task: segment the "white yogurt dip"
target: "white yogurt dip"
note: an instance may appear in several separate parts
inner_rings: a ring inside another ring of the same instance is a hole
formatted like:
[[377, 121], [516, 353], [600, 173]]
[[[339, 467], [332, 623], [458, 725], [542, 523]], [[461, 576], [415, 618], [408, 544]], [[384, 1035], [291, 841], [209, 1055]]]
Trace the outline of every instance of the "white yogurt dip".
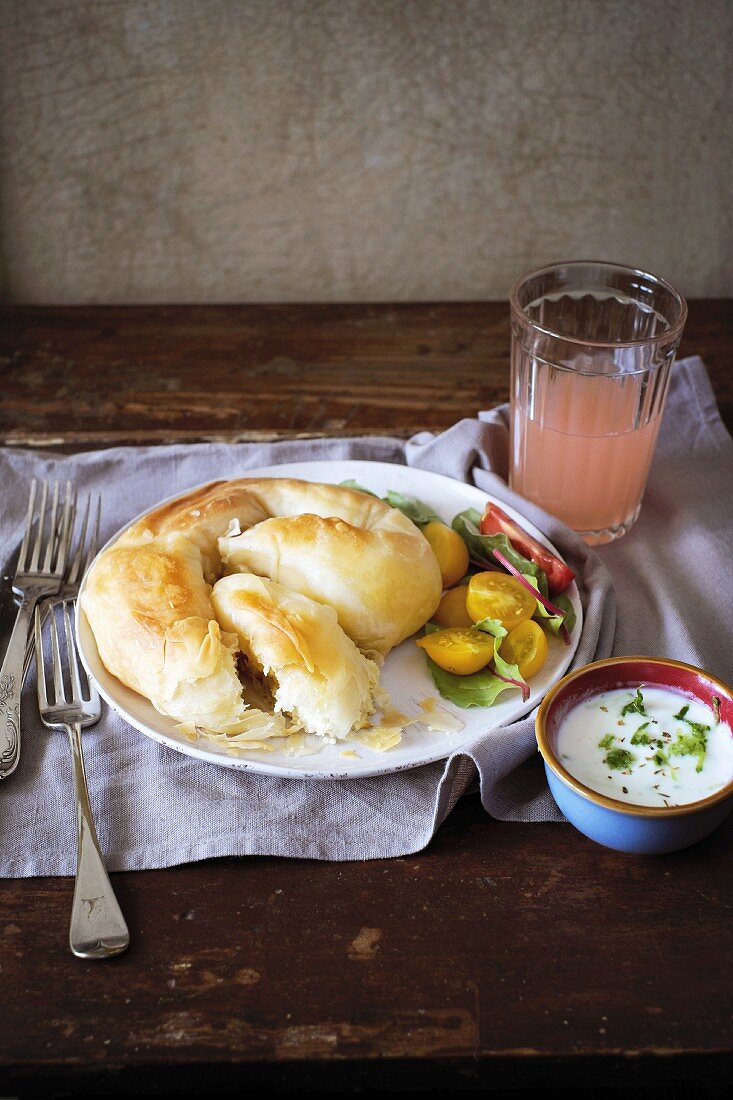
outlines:
[[733, 777], [733, 738], [729, 724], [718, 721], [718, 716], [701, 702], [665, 688], [643, 686], [638, 689], [614, 689], [596, 695], [574, 706], [562, 720], [556, 738], [557, 758], [567, 771], [589, 788], [608, 797], [637, 805], [659, 807], [683, 805], [705, 799], [725, 786]]

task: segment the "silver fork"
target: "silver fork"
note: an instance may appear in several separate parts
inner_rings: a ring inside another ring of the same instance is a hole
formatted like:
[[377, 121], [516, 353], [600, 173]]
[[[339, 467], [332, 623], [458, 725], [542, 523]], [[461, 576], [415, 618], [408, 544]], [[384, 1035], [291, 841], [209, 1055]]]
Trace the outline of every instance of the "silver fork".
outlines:
[[[57, 594], [44, 600], [40, 604], [42, 619], [45, 620], [51, 602], [66, 599], [75, 599], [78, 594], [82, 579], [97, 553], [101, 514], [101, 497], [96, 495], [96, 504], [92, 504], [92, 495], [89, 493], [82, 516], [79, 535], [74, 556], [68, 563], [60, 588]], [[34, 635], [29, 633], [23, 671], [23, 683], [27, 677], [34, 654]], [[75, 500], [70, 527], [69, 544], [69, 553], [73, 544], [76, 525], [76, 502]], [[88, 547], [86, 543], [90, 518], [92, 520]]]
[[[70, 948], [77, 957], [92, 959], [104, 959], [120, 954], [128, 947], [130, 940], [128, 929], [104, 866], [90, 805], [82, 752], [81, 729], [96, 723], [102, 714], [99, 697], [91, 681], [87, 680], [88, 696], [83, 695], [79, 666], [69, 610], [74, 601], [62, 600], [49, 606], [50, 643], [52, 670], [49, 686], [53, 697], [47, 692], [47, 676], [43, 648], [42, 618], [40, 608], [35, 611], [35, 643], [39, 711], [44, 724], [51, 729], [66, 729], [71, 745], [77, 813], [77, 867], [70, 928]], [[63, 648], [60, 644], [57, 613], [63, 624]]]
[[67, 482], [65, 501], [59, 514], [59, 482], [53, 491], [47, 536], [45, 531], [48, 500], [48, 483], [42, 482], [40, 509], [36, 516], [37, 483], [34, 478], [31, 485], [24, 536], [13, 581], [13, 591], [20, 599], [17, 616], [0, 671], [0, 779], [5, 778], [15, 770], [20, 756], [20, 712], [24, 658], [34, 610], [38, 601], [59, 592], [65, 568], [73, 503], [71, 484]]

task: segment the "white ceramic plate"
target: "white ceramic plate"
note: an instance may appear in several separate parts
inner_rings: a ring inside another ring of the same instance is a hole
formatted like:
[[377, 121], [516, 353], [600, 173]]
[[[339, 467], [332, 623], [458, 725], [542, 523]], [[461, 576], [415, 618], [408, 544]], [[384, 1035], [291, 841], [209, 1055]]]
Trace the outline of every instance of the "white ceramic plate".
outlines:
[[[109, 674], [100, 661], [94, 637], [80, 605], [77, 611], [77, 634], [82, 661], [104, 699], [136, 729], [163, 744], [209, 763], [272, 775], [313, 779], [349, 779], [389, 773], [442, 759], [497, 727], [511, 722], [532, 710], [569, 667], [582, 630], [582, 608], [575, 583], [566, 591], [578, 615], [569, 646], [551, 639], [549, 658], [540, 673], [532, 679], [530, 698], [524, 703], [518, 691], [503, 693], [493, 707], [462, 709], [439, 697], [439, 705], [465, 723], [458, 733], [431, 732], [421, 723], [406, 728], [401, 743], [383, 754], [356, 743], [326, 745], [312, 756], [293, 757], [282, 751], [253, 751], [247, 756], [234, 755], [203, 738], [194, 744], [178, 732], [174, 721], [159, 714], [150, 703]], [[288, 476], [335, 484], [350, 478], [382, 496], [390, 489], [417, 497], [429, 505], [449, 524], [457, 513], [471, 507], [483, 512], [488, 496], [477, 488], [428, 471], [384, 463], [364, 461], [311, 461], [243, 471], [243, 476]], [[438, 696], [421, 651], [408, 639], [388, 655], [381, 676], [398, 710], [411, 716], [421, 712], [419, 701]], [[548, 540], [517, 512], [502, 503], [503, 509], [556, 554]], [[358, 757], [343, 757], [344, 750], [353, 750]], [[119, 538], [120, 530], [107, 545]]]

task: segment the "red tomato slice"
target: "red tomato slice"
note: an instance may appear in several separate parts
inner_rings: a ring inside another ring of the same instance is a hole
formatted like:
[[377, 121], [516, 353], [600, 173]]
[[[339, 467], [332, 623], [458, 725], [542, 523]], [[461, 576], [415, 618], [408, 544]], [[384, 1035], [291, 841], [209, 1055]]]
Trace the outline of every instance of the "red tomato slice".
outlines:
[[495, 504], [488, 503], [479, 527], [483, 535], [505, 534], [516, 550], [544, 570], [547, 576], [550, 594], [564, 591], [575, 577], [575, 572], [522, 528]]

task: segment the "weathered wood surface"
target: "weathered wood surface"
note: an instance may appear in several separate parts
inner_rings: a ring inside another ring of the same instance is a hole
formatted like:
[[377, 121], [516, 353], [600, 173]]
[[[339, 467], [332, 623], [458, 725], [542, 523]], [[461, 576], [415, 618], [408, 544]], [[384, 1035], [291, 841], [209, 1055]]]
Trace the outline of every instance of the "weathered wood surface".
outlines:
[[[4, 310], [0, 344], [3, 396], [0, 412], [0, 439], [13, 445], [84, 447], [127, 443], [208, 440], [252, 440], [311, 435], [386, 433], [406, 435], [422, 428], [440, 429], [508, 398], [509, 325], [507, 303], [472, 303], [376, 305], [321, 305], [53, 308], [15, 307]], [[729, 299], [690, 303], [689, 319], [680, 354], [700, 353], [708, 364], [726, 422], [733, 424], [733, 304]]]
[[[79, 1093], [240, 1092], [255, 1085], [288, 1089], [393, 1089], [623, 1086], [719, 1088], [733, 1066], [733, 1006], [730, 987], [733, 819], [697, 848], [660, 859], [624, 857], [598, 848], [566, 825], [505, 825], [489, 820], [475, 797], [464, 799], [425, 852], [405, 859], [345, 864], [257, 858], [219, 860], [166, 870], [114, 876], [133, 939], [129, 953], [107, 964], [78, 962], [66, 944], [72, 885], [68, 879], [0, 881], [0, 1094], [49, 1097]], [[115, 441], [251, 437], [253, 433], [404, 431], [444, 425], [507, 397], [506, 305], [9, 310], [1, 438], [17, 445], [96, 446]], [[728, 425], [733, 411], [731, 303], [692, 303], [686, 349], [703, 353]]]
[[141, 1085], [187, 1080], [185, 1073], [167, 1077], [169, 1067], [188, 1067], [199, 1082], [284, 1083], [296, 1088], [305, 1079], [328, 1085], [444, 1082], [467, 1088], [520, 1084], [566, 1085], [713, 1082], [731, 1045], [730, 918], [733, 894], [730, 860], [733, 820], [691, 851], [664, 858], [629, 858], [599, 848], [564, 825], [509, 825], [489, 821], [475, 798], [465, 800], [424, 853], [404, 859], [345, 864], [266, 859], [221, 860], [167, 870], [116, 875], [115, 884], [133, 934], [129, 953], [108, 964], [79, 962], [65, 944], [72, 887], [69, 879], [0, 882], [2, 1060], [9, 1085], [24, 1096], [35, 1081], [100, 1078]]

